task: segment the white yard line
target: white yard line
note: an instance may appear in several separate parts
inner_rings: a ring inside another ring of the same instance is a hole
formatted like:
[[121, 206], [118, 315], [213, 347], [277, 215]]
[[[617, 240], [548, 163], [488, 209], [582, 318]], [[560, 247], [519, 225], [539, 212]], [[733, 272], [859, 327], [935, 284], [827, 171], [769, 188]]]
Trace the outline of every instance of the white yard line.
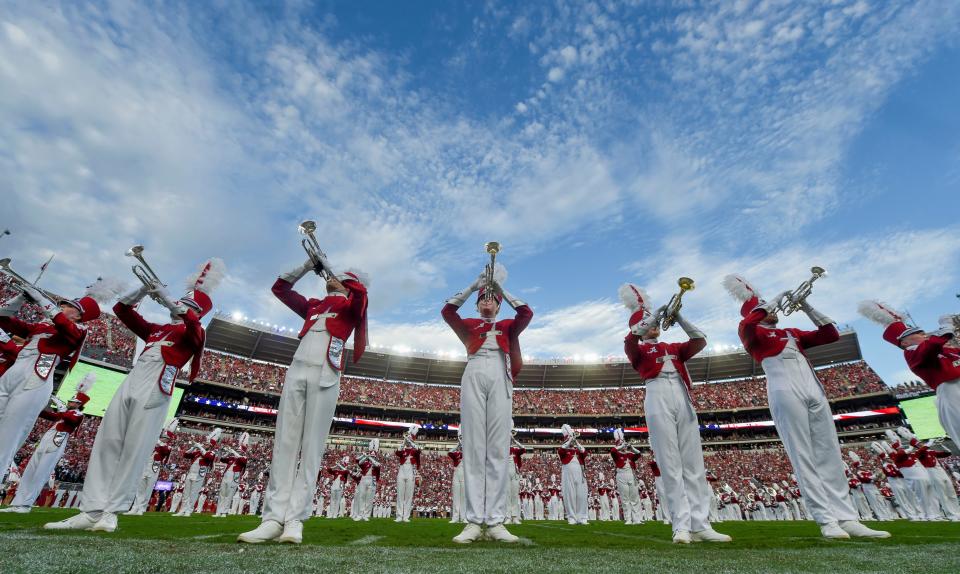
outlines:
[[385, 536], [373, 535], [369, 535], [353, 541], [348, 544], [351, 545], [368, 545], [378, 541], [386, 537]]

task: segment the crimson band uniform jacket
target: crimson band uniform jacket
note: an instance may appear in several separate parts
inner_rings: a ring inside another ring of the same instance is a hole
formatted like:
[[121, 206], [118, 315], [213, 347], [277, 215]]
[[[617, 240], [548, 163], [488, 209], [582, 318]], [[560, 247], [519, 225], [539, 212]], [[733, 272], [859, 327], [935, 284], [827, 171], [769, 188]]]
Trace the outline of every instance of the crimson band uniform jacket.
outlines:
[[670, 360], [679, 374], [689, 392], [692, 388], [691, 380], [685, 365], [687, 361], [698, 353], [705, 347], [706, 343], [704, 339], [693, 339], [680, 343], [668, 343], [660, 342], [650, 343], [642, 342], [637, 335], [631, 333], [626, 336], [624, 343], [625, 352], [632, 366], [644, 380], [654, 380], [660, 373], [666, 360]]
[[[192, 310], [181, 316], [183, 322], [159, 325], [147, 321], [131, 306], [118, 302], [113, 308], [115, 314], [135, 335], [147, 343], [144, 352], [155, 345], [160, 345], [160, 352], [165, 364], [180, 371], [189, 361], [191, 365], [188, 379], [192, 382], [198, 375], [205, 342], [205, 334], [198, 315]], [[172, 395], [173, 387], [166, 388], [162, 381], [158, 381], [163, 392], [168, 395]]]
[[[303, 326], [297, 337], [303, 338], [317, 321], [323, 318], [325, 322], [325, 328], [331, 339], [330, 345], [343, 345], [360, 323], [366, 312], [367, 299], [365, 295], [354, 291], [348, 287], [349, 293], [346, 297], [341, 294], [327, 296], [322, 299], [307, 298], [295, 291], [293, 284], [279, 277], [272, 287], [273, 294], [282, 302], [304, 320]], [[335, 365], [328, 351], [328, 361], [335, 370], [342, 371], [343, 361], [339, 359]], [[355, 348], [353, 358], [355, 363], [359, 359], [363, 349]], [[342, 357], [342, 347], [339, 351]], [[339, 344], [333, 340], [339, 340]]]
[[456, 468], [461, 464], [463, 456], [462, 451], [449, 451], [447, 454], [452, 461], [453, 467]]
[[441, 313], [443, 318], [454, 331], [465, 346], [468, 355], [473, 355], [480, 349], [489, 331], [497, 330], [496, 339], [499, 348], [509, 360], [509, 373], [512, 378], [516, 377], [522, 369], [522, 357], [519, 341], [519, 335], [528, 325], [532, 319], [533, 313], [529, 306], [523, 305], [517, 308], [515, 318], [501, 320], [494, 323], [475, 318], [462, 319], [459, 315], [457, 306], [449, 303], [444, 306]]
[[361, 472], [360, 476], [356, 479], [359, 483], [359, 479], [369, 474], [373, 476], [375, 481], [379, 481], [381, 470], [380, 465], [373, 465], [369, 460], [365, 460], [359, 464]]
[[635, 469], [639, 454], [628, 451], [621, 451], [615, 447], [611, 447], [610, 454], [614, 462], [617, 469], [625, 468], [628, 464], [631, 468]]
[[570, 448], [558, 447], [557, 452], [561, 462], [564, 465], [568, 464], [576, 457], [582, 467], [583, 466], [587, 455], [586, 451], [580, 451], [576, 449]]
[[49, 421], [56, 421], [55, 429], [58, 433], [62, 432], [67, 433], [73, 433], [82, 423], [84, 416], [80, 410], [75, 409], [71, 409], [61, 412], [45, 410], [40, 413], [39, 417]]
[[881, 469], [888, 478], [903, 478], [903, 474], [899, 471], [897, 466], [893, 463], [887, 462], [882, 465]]
[[16, 344], [12, 339], [4, 342], [0, 342], [0, 376], [2, 376], [15, 362], [20, 350], [20, 346]]
[[341, 480], [341, 484], [346, 484], [347, 477], [351, 474], [348, 470], [333, 467], [327, 469], [328, 473], [334, 477], [333, 479], [335, 482], [338, 478]]
[[960, 379], [960, 350], [943, 346], [950, 340], [951, 336], [941, 336], [931, 335], [930, 337], [918, 345], [904, 350], [904, 355], [910, 369], [927, 384], [930, 388], [935, 389], [942, 383]]
[[42, 379], [46, 380], [53, 371], [55, 366], [54, 357], [61, 361], [69, 363], [68, 370], [73, 368], [77, 361], [86, 336], [86, 329], [71, 321], [61, 312], [54, 316], [51, 322], [29, 323], [13, 317], [0, 317], [0, 328], [11, 334], [27, 339], [37, 337], [37, 347], [39, 354], [34, 367], [35, 373]]
[[522, 457], [526, 450], [526, 449], [521, 447], [511, 446], [510, 449], [510, 455], [512, 459], [516, 469], [519, 473], [522, 467], [523, 460]]
[[419, 469], [420, 467], [420, 450], [408, 447], [408, 448], [399, 449], [395, 451], [395, 455], [398, 460], [398, 466], [405, 464], [408, 460]]
[[660, 477], [661, 473], [658, 465], [655, 460], [648, 461], [648, 466], [651, 472], [654, 477]]
[[839, 332], [834, 324], [827, 324], [814, 331], [809, 331], [793, 328], [783, 329], [766, 327], [759, 323], [768, 315], [765, 310], [758, 308], [749, 313], [741, 322], [739, 326], [739, 334], [745, 349], [758, 364], [767, 358], [779, 355], [784, 349], [788, 340], [788, 332], [795, 340], [798, 348], [801, 353], [806, 349], [834, 342], [839, 339]]

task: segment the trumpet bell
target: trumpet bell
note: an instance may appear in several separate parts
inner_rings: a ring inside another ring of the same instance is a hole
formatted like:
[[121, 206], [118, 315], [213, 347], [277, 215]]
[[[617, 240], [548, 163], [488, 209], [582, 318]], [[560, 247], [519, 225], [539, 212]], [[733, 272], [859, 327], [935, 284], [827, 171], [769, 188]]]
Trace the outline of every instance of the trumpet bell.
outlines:
[[496, 241], [486, 242], [484, 248], [487, 253], [493, 255], [498, 254], [501, 248], [499, 242]]
[[126, 256], [131, 257], [140, 257], [144, 249], [144, 245], [135, 245], [129, 249], [125, 254]]
[[0, 268], [7, 270], [11, 269], [10, 268], [11, 258], [3, 258], [1, 259], [0, 260]]
[[689, 291], [695, 289], [695, 283], [693, 279], [688, 277], [680, 277], [678, 280], [678, 285], [682, 291]]
[[811, 269], [812, 274], [819, 276], [822, 276], [826, 274], [826, 270], [824, 268], [817, 266], [813, 266]]
[[305, 220], [298, 225], [298, 231], [302, 234], [311, 234], [315, 232], [317, 228], [316, 222], [312, 220]]

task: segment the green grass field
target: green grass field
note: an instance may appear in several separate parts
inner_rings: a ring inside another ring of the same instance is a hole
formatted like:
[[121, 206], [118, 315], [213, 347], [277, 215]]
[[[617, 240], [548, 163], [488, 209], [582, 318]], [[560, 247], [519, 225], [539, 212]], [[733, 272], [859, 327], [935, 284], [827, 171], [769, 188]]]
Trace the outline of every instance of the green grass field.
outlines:
[[139, 517], [120, 516], [120, 529], [113, 534], [43, 531], [42, 524], [72, 515], [75, 511], [42, 509], [25, 515], [0, 513], [0, 573], [52, 573], [195, 572], [466, 572], [503, 573], [538, 572], [652, 572], [677, 571], [716, 574], [727, 572], [818, 572], [845, 573], [960, 572], [960, 523], [875, 523], [893, 533], [891, 540], [826, 542], [812, 522], [742, 522], [717, 524], [717, 529], [734, 537], [733, 544], [676, 546], [670, 543], [670, 528], [660, 523], [629, 527], [620, 523], [596, 523], [576, 528], [560, 522], [529, 522], [509, 529], [523, 539], [517, 546], [483, 542], [464, 547], [450, 542], [461, 526], [424, 518], [405, 525], [382, 519], [360, 524], [347, 520], [312, 519], [305, 524], [303, 545], [293, 546], [270, 543], [252, 546], [234, 543], [237, 534], [254, 527], [260, 521], [253, 517], [213, 518], [204, 514], [182, 519], [166, 514], [150, 514]]

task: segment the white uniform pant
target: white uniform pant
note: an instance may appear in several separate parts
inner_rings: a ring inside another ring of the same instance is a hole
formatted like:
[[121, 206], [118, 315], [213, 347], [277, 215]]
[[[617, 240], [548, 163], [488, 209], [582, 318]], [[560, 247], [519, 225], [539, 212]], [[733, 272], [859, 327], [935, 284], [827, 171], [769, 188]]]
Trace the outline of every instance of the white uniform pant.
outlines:
[[341, 501], [343, 493], [342, 488], [331, 488], [329, 506], [327, 510], [327, 518], [338, 518], [342, 516], [341, 511]]
[[[641, 498], [640, 503], [640, 507], [641, 511], [640, 516], [640, 522], [654, 519], [653, 502], [649, 496], [645, 498]], [[635, 521], [634, 523], [639, 523]]]
[[[263, 521], [272, 520], [282, 523], [294, 520], [306, 520], [311, 515], [312, 501], [327, 439], [338, 399], [340, 373], [330, 368], [325, 355], [320, 357], [321, 364], [311, 364], [295, 358], [286, 375], [279, 405], [271, 469], [263, 511]], [[320, 335], [311, 331], [307, 336]]]
[[913, 466], [899, 468], [904, 477], [914, 496], [918, 511], [918, 515], [919, 519], [932, 520], [941, 517], [938, 502], [933, 491], [933, 485], [930, 479], [930, 473], [917, 462]]
[[506, 462], [508, 473], [508, 487], [506, 517], [509, 520], [517, 520], [521, 518], [520, 481], [520, 476], [515, 467], [516, 466], [511, 456]]
[[324, 512], [325, 506], [325, 500], [322, 494], [318, 494], [315, 506], [314, 512], [314, 516], [318, 517], [322, 517]]
[[767, 376], [767, 389], [769, 406], [775, 425], [796, 475], [797, 481], [811, 516], [820, 525], [838, 521], [857, 520], [858, 515], [849, 498], [849, 490], [835, 425], [827, 398], [805, 356], [788, 348], [778, 356], [764, 359], [761, 364]]
[[397, 481], [397, 521], [406, 521], [410, 519], [415, 486], [415, 480], [413, 467], [411, 463], [407, 462], [400, 466], [398, 470]]
[[37, 375], [34, 368], [38, 355], [35, 348], [26, 347], [22, 350], [19, 358], [0, 379], [0, 474], [6, 473], [17, 452], [27, 438], [39, 414], [48, 404], [53, 389], [52, 371], [45, 381]]
[[451, 517], [451, 521], [466, 522], [465, 507], [464, 482], [464, 466], [461, 462], [454, 470], [452, 481], [452, 494]]
[[227, 475], [222, 479], [217, 502], [216, 514], [220, 515], [224, 515], [228, 514], [231, 506], [233, 497], [238, 488], [238, 482], [232, 478], [234, 473], [228, 470]]
[[648, 382], [644, 405], [651, 447], [654, 452], [661, 474], [660, 478], [673, 531], [700, 531], [710, 527], [709, 518], [711, 491], [707, 484], [697, 417], [687, 393], [685, 385], [677, 373], [671, 373]]
[[865, 495], [859, 487], [850, 491], [852, 501], [859, 515], [862, 520], [871, 520], [874, 518]]
[[560, 520], [560, 514], [559, 510], [560, 506], [560, 499], [556, 496], [552, 496], [548, 501], [547, 507], [548, 513], [548, 520]]
[[167, 414], [170, 397], [162, 392], [158, 382], [165, 368], [158, 344], [142, 354], [111, 400], [98, 429], [90, 457], [81, 498], [81, 510], [90, 513], [102, 512], [119, 513], [129, 510], [136, 496], [137, 484], [150, 457]]
[[877, 520], [889, 520], [890, 516], [888, 515], [887, 510], [878, 489], [874, 483], [865, 483], [861, 485], [864, 496], [870, 509]]
[[160, 463], [150, 458], [137, 487], [137, 491], [133, 505], [132, 510], [142, 513], [146, 511], [159, 474], [159, 469]]
[[171, 503], [169, 511], [172, 513], [177, 513], [183, 499], [183, 495], [182, 491], [174, 493], [171, 499]]
[[543, 500], [541, 496], [537, 495], [533, 500], [534, 506], [534, 514], [533, 518], [536, 520], [545, 520], [544, 508], [544, 504]]
[[887, 482], [893, 492], [897, 507], [897, 511], [903, 518], [912, 519], [917, 519], [922, 518], [911, 487], [908, 482], [904, 478], [896, 477], [888, 477]]
[[193, 513], [197, 502], [204, 484], [204, 478], [198, 474], [195, 475], [191, 473], [187, 477], [185, 481], [182, 502], [179, 514], [189, 516]]
[[230, 514], [237, 515], [242, 514], [242, 510], [243, 498], [241, 493], [239, 489], [235, 493], [231, 501]]
[[[950, 478], [942, 467], [937, 466], [928, 469], [934, 495], [940, 506], [945, 516], [952, 521], [956, 521], [960, 520], [960, 505], [958, 505], [957, 495], [952, 482]], [[23, 479], [21, 479], [21, 488], [23, 483]]]
[[10, 506], [32, 506], [48, 481], [53, 470], [66, 448], [69, 436], [66, 432], [57, 433], [55, 427], [50, 429], [42, 436], [21, 477], [16, 494]]
[[371, 518], [373, 505], [376, 494], [376, 482], [371, 474], [363, 476], [357, 486], [352, 503], [352, 513], [355, 520], [362, 520]]
[[952, 381], [944, 382], [937, 386], [936, 391], [936, 403], [939, 421], [949, 437], [954, 440], [955, 443], [960, 444], [960, 379]]
[[503, 354], [498, 350], [481, 349], [469, 357], [462, 379], [460, 400], [463, 455], [465, 478], [466, 518], [469, 523], [493, 526], [504, 522], [506, 514], [510, 436], [512, 411], [512, 382], [508, 379]]
[[255, 492], [251, 494], [250, 500], [250, 504], [248, 512], [250, 514], [257, 515], [258, 511], [261, 501], [262, 496], [260, 492]]
[[580, 523], [588, 521], [588, 491], [582, 468], [575, 456], [571, 461], [562, 467], [562, 484], [564, 510], [568, 521]]
[[598, 519], [601, 521], [607, 521], [611, 520], [610, 501], [609, 497], [606, 495], [602, 495], [599, 499]]

